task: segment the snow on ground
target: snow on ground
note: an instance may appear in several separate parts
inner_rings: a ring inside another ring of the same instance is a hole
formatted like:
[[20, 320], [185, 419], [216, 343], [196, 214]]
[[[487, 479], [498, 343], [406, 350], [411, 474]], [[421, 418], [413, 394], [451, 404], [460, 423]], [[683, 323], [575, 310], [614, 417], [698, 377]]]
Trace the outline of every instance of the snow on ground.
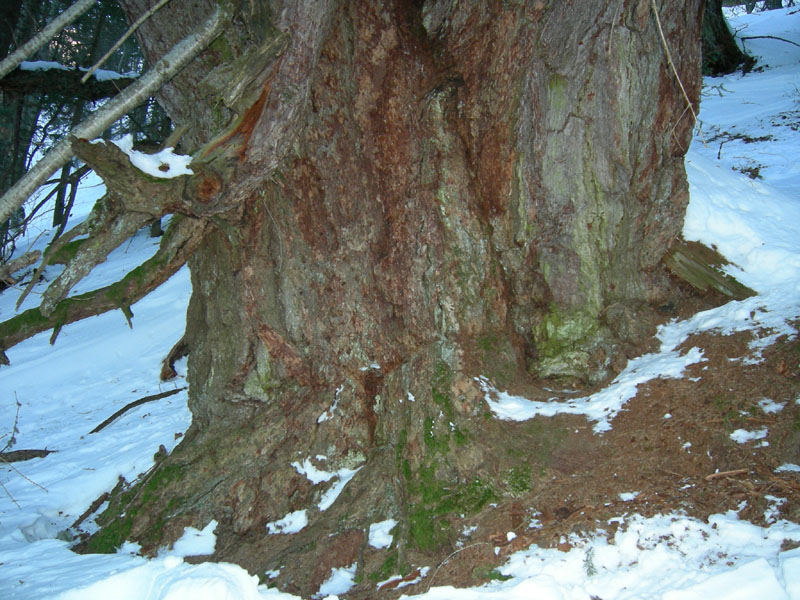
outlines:
[[[17, 426], [15, 449], [49, 448], [53, 454], [0, 468], [0, 592], [6, 598], [151, 599], [175, 600], [297, 598], [262, 586], [238, 566], [218, 563], [187, 564], [182, 557], [210, 551], [215, 541], [213, 520], [201, 531], [189, 528], [177, 547], [150, 561], [136, 555], [136, 544], [127, 544], [112, 555], [77, 555], [70, 552], [67, 529], [102, 492], [112, 489], [120, 476], [130, 481], [151, 467], [160, 444], [170, 451], [190, 422], [185, 391], [132, 409], [96, 435], [88, 432], [131, 400], [184, 386], [182, 375], [176, 383], [159, 383], [160, 360], [183, 332], [190, 282], [185, 268], [152, 294], [135, 305], [132, 330], [120, 313], [108, 313], [65, 327], [54, 346], [48, 344], [49, 333], [40, 334], [7, 351], [12, 365], [0, 368], [0, 434], [5, 445]], [[761, 72], [707, 80], [700, 115], [704, 144], [696, 139], [686, 159], [692, 194], [683, 236], [717, 247], [734, 264], [729, 271], [760, 294], [668, 325], [660, 329], [661, 351], [633, 360], [611, 386], [595, 395], [562, 403], [536, 403], [506, 395], [482, 379], [488, 402], [499, 418], [523, 418], [562, 411], [585, 414], [602, 435], [639, 383], [658, 376], [680, 377], [685, 366], [704, 359], [698, 350], [675, 350], [692, 333], [702, 331], [766, 330], [761, 346], [783, 333], [795, 333], [788, 321], [800, 317], [800, 131], [800, 48], [772, 39], [746, 40], [747, 49], [768, 66]], [[710, 517], [708, 524], [676, 513], [646, 518], [633, 514], [618, 517], [614, 534], [569, 538], [569, 552], [533, 547], [511, 555], [499, 573], [508, 579], [469, 589], [436, 587], [436, 565], [421, 570], [429, 590], [412, 598], [460, 600], [521, 599], [659, 598], [666, 600], [721, 598], [800, 599], [800, 548], [781, 552], [784, 540], [800, 542], [800, 525], [775, 518], [776, 499], [766, 528], [739, 519], [735, 511]], [[141, 233], [96, 268], [76, 293], [109, 283], [153, 253], [158, 243]], [[737, 16], [732, 24], [745, 36], [772, 35], [800, 42], [800, 14], [788, 9]], [[319, 596], [345, 593], [355, 578], [353, 567], [332, 571]], [[393, 523], [381, 522], [370, 528], [370, 541], [380, 545], [390, 543]], [[73, 219], [84, 218], [101, 189], [87, 187]], [[0, 293], [0, 320], [11, 316], [19, 290]], [[49, 235], [44, 225], [32, 228], [28, 243], [42, 249]], [[345, 480], [347, 473], [329, 473], [297, 463], [309, 478], [323, 474]], [[741, 443], [759, 444], [761, 431], [740, 432]], [[780, 470], [800, 473], [798, 465], [785, 464]], [[765, 398], [763, 410], [781, 410]], [[34, 292], [22, 308], [37, 304]], [[748, 178], [742, 171], [760, 174], [758, 181]], [[758, 361], [759, 343], [755, 343], [752, 360]], [[58, 272], [57, 267], [46, 270], [48, 279]]]

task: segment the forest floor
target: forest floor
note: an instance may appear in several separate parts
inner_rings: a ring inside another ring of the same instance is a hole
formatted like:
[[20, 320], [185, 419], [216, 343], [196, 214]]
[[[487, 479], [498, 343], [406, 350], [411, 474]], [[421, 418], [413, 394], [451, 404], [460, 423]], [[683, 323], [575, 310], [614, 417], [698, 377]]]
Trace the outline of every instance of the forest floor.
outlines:
[[[502, 576], [499, 570], [511, 554], [531, 546], [569, 551], [576, 538], [582, 540], [599, 532], [611, 539], [623, 520], [620, 515], [636, 514], [646, 517], [668, 514], [682, 514], [706, 522], [711, 515], [733, 511], [742, 519], [765, 528], [779, 519], [800, 522], [800, 472], [780, 469], [781, 465], [800, 464], [800, 339], [784, 335], [755, 352], [750, 345], [758, 333], [740, 332], [728, 335], [707, 332], [690, 336], [680, 348], [700, 347], [705, 360], [688, 367], [684, 378], [657, 378], [639, 387], [636, 395], [613, 421], [611, 430], [598, 436], [583, 415], [538, 416], [538, 435], [528, 448], [537, 472], [531, 490], [491, 506], [454, 527], [469, 531], [437, 569], [434, 582], [429, 576], [416, 587], [403, 588], [402, 593], [420, 593], [433, 584], [469, 588]], [[675, 308], [676, 317], [689, 317], [704, 305], [708, 307], [722, 298], [688, 295]], [[564, 382], [540, 382], [509, 391], [530, 398], [552, 396], [551, 389]], [[521, 440], [532, 430], [530, 420], [516, 425]], [[603, 387], [575, 391], [589, 396]], [[800, 545], [796, 542], [784, 544], [786, 550]], [[368, 598], [371, 592], [347, 597]]]

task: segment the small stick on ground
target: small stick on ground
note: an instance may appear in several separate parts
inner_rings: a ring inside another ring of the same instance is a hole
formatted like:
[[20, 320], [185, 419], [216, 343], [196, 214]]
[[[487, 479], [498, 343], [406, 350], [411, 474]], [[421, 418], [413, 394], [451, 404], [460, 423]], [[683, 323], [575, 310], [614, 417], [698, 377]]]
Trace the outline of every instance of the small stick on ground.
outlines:
[[732, 476], [737, 475], [746, 474], [750, 472], [750, 469], [738, 469], [721, 472], [719, 472], [708, 475], [704, 478], [707, 481], [711, 481], [720, 477]]
[[147, 396], [139, 399], [128, 404], [116, 412], [91, 431], [90, 434], [96, 433], [102, 430], [119, 417], [129, 410], [145, 403], [161, 399], [175, 394], [186, 389], [186, 387], [178, 388], [169, 391]]
[[752, 39], [773, 39], [791, 44], [800, 47], [800, 44], [784, 38], [776, 36], [768, 35], [761, 36], [744, 36], [739, 39], [745, 40]]

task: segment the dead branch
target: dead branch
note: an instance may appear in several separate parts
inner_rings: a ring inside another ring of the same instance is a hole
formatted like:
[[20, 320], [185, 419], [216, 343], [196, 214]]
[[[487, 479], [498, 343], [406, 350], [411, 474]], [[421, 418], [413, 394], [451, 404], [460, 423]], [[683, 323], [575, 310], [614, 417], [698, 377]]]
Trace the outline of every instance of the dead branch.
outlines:
[[[155, 255], [114, 284], [60, 301], [49, 316], [43, 316], [38, 307], [27, 310], [0, 324], [0, 353], [37, 333], [51, 329], [54, 333], [51, 344], [63, 326], [88, 317], [117, 309], [130, 312], [130, 306], [159, 286], [180, 269], [199, 246], [203, 238], [206, 226], [204, 222], [188, 217], [175, 216], [161, 241], [161, 245]], [[8, 364], [7, 357], [3, 364]]]
[[[79, 0], [52, 21], [30, 40], [19, 48], [0, 63], [0, 78], [4, 77], [18, 66], [27, 58], [32, 55], [66, 27], [70, 23], [75, 20], [95, 4], [97, 0]], [[0, 220], [0, 222], [5, 221], [5, 217]]]
[[52, 262], [56, 262], [55, 257], [59, 255], [63, 248], [76, 237], [87, 233], [90, 219], [88, 219], [74, 227], [51, 244], [45, 253], [40, 264], [35, 271], [28, 284], [18, 299], [16, 305], [18, 310], [24, 300], [41, 278], [46, 266]]
[[91, 237], [81, 243], [74, 258], [68, 262], [65, 269], [52, 281], [43, 295], [39, 309], [45, 317], [50, 316], [59, 302], [66, 298], [70, 290], [97, 265], [105, 261], [108, 254], [118, 247], [151, 219], [149, 215], [127, 211], [108, 195], [97, 204], [105, 207], [97, 219], [90, 224]]
[[67, 96], [94, 101], [114, 96], [121, 90], [137, 80], [132, 77], [122, 77], [115, 79], [100, 80], [94, 79], [86, 83], [81, 82], [81, 71], [55, 69], [35, 71], [30, 71], [17, 69], [8, 74], [5, 78], [0, 79], [0, 90], [11, 93], [27, 94], [45, 91], [52, 93], [56, 92]]
[[13, 285], [17, 283], [13, 276], [15, 272], [32, 265], [38, 261], [41, 257], [41, 251], [36, 249], [6, 263], [0, 267], [0, 284]]
[[19, 450], [4, 452], [0, 452], [0, 460], [7, 463], [24, 461], [36, 458], [44, 457], [53, 452], [56, 452], [54, 450], [40, 449], [25, 449], [23, 450]]
[[17, 208], [23, 204], [55, 171], [66, 163], [73, 155], [72, 142], [73, 138], [86, 139], [96, 138], [116, 120], [143, 102], [201, 52], [221, 33], [225, 19], [222, 9], [218, 8], [211, 17], [197, 32], [178, 43], [147, 72], [134, 83], [104, 105], [57, 144], [0, 198], [0, 222], [7, 220]]
[[761, 36], [743, 36], [739, 38], [743, 40], [756, 39], [773, 39], [791, 44], [800, 47], [800, 44], [784, 38], [776, 36], [768, 35]]
[[98, 510], [102, 504], [108, 500], [110, 496], [109, 492], [105, 492], [94, 500], [88, 509], [73, 522], [69, 529], [75, 529], [81, 525], [87, 518]]
[[177, 373], [175, 369], [175, 362], [189, 354], [189, 347], [186, 341], [186, 336], [184, 335], [172, 348], [163, 361], [160, 376], [161, 381], [167, 381], [177, 377]]
[[188, 388], [182, 387], [157, 394], [149, 395], [129, 403], [101, 423], [88, 433], [92, 434], [97, 433], [106, 427], [126, 412], [136, 407], [146, 403], [162, 399], [173, 395]]

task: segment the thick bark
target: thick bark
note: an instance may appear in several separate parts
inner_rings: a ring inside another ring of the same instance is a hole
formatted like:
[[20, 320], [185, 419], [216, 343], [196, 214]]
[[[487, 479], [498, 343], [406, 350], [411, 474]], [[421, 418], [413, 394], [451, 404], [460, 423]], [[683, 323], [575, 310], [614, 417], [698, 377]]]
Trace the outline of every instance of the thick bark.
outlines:
[[[195, 420], [185, 442], [150, 474], [140, 493], [118, 495], [106, 516], [108, 527], [90, 543], [96, 550], [130, 536], [153, 548], [176, 537], [186, 525], [219, 521], [216, 558], [236, 561], [257, 573], [283, 566], [278, 584], [294, 592], [313, 593], [332, 568], [357, 563], [366, 575], [390, 558], [403, 566], [452, 542], [457, 514], [474, 512], [494, 498], [513, 493], [508, 474], [529, 464], [514, 448], [531, 440], [504, 435], [504, 425], [485, 418], [477, 374], [507, 386], [531, 376], [566, 375], [598, 380], [612, 372], [631, 332], [631, 314], [666, 294], [669, 280], [659, 262], [680, 230], [688, 195], [682, 160], [694, 125], [682, 94], [664, 56], [649, 2], [533, 3], [370, 2], [342, 3], [312, 1], [270, 4], [273, 11], [237, 19], [218, 47], [165, 88], [162, 100], [173, 119], [191, 122], [191, 144], [224, 181], [226, 191], [206, 205], [217, 226], [191, 260], [193, 291], [188, 317], [190, 404]], [[664, 3], [659, 15], [679, 76], [695, 103], [700, 85], [700, 0]], [[323, 487], [302, 474], [305, 459], [332, 473], [361, 467], [337, 502], [325, 510], [318, 504]], [[157, 55], [182, 33], [169, 28], [173, 2], [142, 27], [143, 46]], [[368, 523], [392, 517], [400, 522], [390, 551], [372, 551], [365, 542]], [[305, 508], [310, 524], [295, 535], [267, 535], [266, 524]], [[220, 106], [198, 98], [215, 90]], [[139, 0], [125, 0], [132, 14]]]

